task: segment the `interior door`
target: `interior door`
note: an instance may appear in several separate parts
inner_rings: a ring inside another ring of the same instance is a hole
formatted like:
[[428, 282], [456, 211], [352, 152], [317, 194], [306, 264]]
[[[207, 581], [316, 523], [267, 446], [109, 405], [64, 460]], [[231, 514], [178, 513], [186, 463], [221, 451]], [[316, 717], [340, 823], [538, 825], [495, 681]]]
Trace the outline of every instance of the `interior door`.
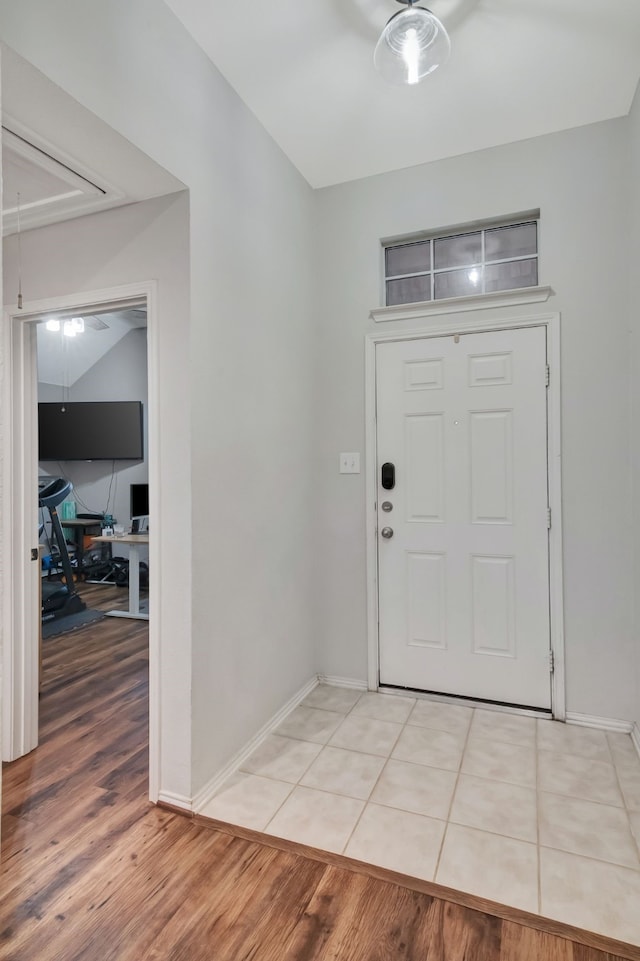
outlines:
[[1, 531], [3, 555], [10, 560], [2, 574], [3, 617], [4, 621], [2, 696], [2, 756], [4, 761], [11, 761], [33, 750], [38, 744], [38, 709], [40, 610], [39, 598], [40, 566], [38, 553], [37, 460], [37, 379], [35, 325], [27, 320], [5, 317], [4, 349], [7, 362], [3, 407], [9, 440], [5, 448], [2, 502], [5, 520]]
[[380, 683], [546, 709], [551, 708], [550, 657], [546, 362], [546, 328], [535, 327], [378, 344], [376, 355], [378, 482], [378, 538]]

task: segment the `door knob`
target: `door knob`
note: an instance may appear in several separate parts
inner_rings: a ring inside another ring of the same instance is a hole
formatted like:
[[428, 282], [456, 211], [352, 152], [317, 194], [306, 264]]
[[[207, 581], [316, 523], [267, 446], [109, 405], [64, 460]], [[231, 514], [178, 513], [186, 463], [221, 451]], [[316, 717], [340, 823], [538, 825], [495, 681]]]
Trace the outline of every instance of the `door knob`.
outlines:
[[389, 539], [393, 537], [394, 532], [392, 528], [388, 527], [384, 527], [381, 531], [381, 536], [386, 539]]

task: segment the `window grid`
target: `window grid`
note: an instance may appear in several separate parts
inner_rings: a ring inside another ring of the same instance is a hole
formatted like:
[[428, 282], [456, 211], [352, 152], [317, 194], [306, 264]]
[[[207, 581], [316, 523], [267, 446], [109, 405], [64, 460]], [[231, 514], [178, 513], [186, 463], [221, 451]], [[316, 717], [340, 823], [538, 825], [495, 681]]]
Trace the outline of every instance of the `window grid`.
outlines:
[[[462, 270], [470, 270], [479, 269], [481, 282], [477, 289], [478, 294], [486, 294], [486, 267], [535, 260], [537, 275], [538, 252], [538, 238], [537, 221], [531, 220], [500, 224], [484, 228], [477, 228], [459, 233], [438, 235], [423, 240], [409, 241], [385, 245], [385, 256], [387, 251], [396, 248], [414, 244], [429, 245], [429, 261], [431, 265], [429, 270], [398, 274], [386, 274], [386, 257], [385, 260], [385, 303], [387, 299], [387, 285], [390, 281], [405, 280], [422, 277], [430, 277], [430, 300], [445, 299], [436, 297], [435, 281], [436, 276]], [[531, 224], [536, 226], [536, 239], [535, 252], [501, 258], [486, 259], [486, 231], [509, 227], [526, 226]], [[448, 267], [435, 268], [435, 242], [453, 237], [461, 237], [480, 232], [481, 252], [481, 260], [465, 264]]]

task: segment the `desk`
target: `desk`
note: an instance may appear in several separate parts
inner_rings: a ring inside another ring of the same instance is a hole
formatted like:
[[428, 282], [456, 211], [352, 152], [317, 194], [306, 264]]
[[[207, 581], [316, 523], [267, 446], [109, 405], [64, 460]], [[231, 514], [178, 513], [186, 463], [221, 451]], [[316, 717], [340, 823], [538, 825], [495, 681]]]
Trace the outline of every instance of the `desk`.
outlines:
[[117, 544], [129, 544], [129, 607], [128, 611], [114, 610], [106, 612], [108, 616], [124, 617], [147, 620], [149, 616], [148, 610], [143, 610], [140, 605], [139, 594], [139, 562], [140, 558], [138, 549], [140, 545], [148, 545], [150, 536], [144, 534], [130, 535], [120, 536], [104, 535], [92, 537], [92, 541], [100, 543]]
[[101, 519], [94, 519], [60, 518], [61, 525], [66, 536], [67, 531], [71, 532], [76, 553], [76, 567], [78, 575], [82, 575], [85, 536], [88, 536], [88, 532], [92, 530], [101, 530], [103, 522]]

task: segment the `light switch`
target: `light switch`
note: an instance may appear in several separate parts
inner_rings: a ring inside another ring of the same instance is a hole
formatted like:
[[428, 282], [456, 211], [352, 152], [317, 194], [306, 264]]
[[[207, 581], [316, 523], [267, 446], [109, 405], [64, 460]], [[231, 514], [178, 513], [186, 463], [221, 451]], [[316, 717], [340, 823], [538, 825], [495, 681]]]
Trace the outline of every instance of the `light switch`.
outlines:
[[340, 473], [344, 474], [353, 473], [360, 473], [360, 454], [356, 452], [350, 453], [340, 453]]

